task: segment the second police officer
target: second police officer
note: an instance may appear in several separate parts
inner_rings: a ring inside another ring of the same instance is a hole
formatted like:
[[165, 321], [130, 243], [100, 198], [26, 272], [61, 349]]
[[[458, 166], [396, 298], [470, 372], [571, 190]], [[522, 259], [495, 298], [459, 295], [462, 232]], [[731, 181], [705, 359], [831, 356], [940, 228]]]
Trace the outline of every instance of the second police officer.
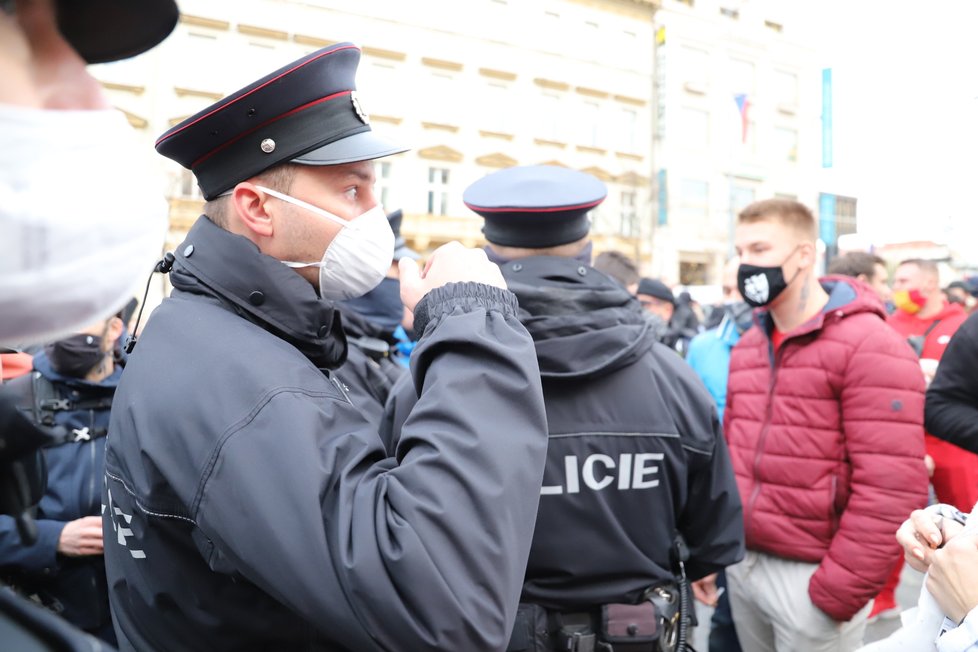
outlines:
[[[672, 350], [657, 342], [639, 303], [615, 281], [590, 266], [589, 212], [606, 198], [605, 184], [585, 173], [554, 166], [531, 166], [501, 170], [476, 181], [463, 194], [466, 205], [484, 218], [488, 257], [499, 263], [508, 286], [519, 298], [520, 318], [533, 337], [541, 373], [549, 428], [549, 445], [538, 514], [518, 618], [508, 650], [654, 650], [676, 644], [678, 551], [689, 549], [684, 568], [690, 580], [698, 580], [740, 560], [744, 553], [741, 505], [714, 403], [698, 378]], [[389, 407], [398, 415], [417, 397], [408, 383], [400, 382]]]

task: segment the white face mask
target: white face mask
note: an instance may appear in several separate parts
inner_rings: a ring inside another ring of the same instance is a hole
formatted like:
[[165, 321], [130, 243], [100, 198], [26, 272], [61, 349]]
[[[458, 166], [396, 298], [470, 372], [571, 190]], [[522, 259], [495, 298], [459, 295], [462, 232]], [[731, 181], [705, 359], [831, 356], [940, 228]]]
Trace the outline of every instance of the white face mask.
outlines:
[[118, 311], [137, 291], [136, 285], [150, 273], [163, 248], [167, 226], [167, 207], [160, 184], [158, 166], [151, 164], [149, 144], [142, 145], [123, 114], [115, 110], [55, 111], [0, 105], [0, 231], [3, 247], [0, 257], [0, 343], [11, 345], [48, 342], [80, 330]]
[[352, 221], [345, 220], [323, 209], [280, 192], [261, 186], [256, 187], [274, 197], [310, 211], [320, 216], [337, 223], [343, 227], [327, 248], [320, 262], [309, 263], [286, 261], [281, 262], [292, 268], [319, 267], [320, 296], [325, 299], [337, 301], [360, 297], [376, 287], [386, 275], [392, 262], [395, 238], [382, 206], [378, 205], [365, 212]]

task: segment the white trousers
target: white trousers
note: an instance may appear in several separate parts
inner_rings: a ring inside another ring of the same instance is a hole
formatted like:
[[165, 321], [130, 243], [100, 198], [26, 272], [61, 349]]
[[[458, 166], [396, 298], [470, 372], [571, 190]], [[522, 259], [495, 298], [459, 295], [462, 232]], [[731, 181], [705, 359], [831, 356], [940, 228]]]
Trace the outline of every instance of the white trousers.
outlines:
[[740, 644], [744, 652], [848, 652], [856, 650], [861, 646], [871, 601], [848, 622], [835, 621], [815, 606], [808, 595], [809, 582], [818, 564], [794, 561], [748, 550], [744, 561], [727, 569], [728, 588], [732, 612]]

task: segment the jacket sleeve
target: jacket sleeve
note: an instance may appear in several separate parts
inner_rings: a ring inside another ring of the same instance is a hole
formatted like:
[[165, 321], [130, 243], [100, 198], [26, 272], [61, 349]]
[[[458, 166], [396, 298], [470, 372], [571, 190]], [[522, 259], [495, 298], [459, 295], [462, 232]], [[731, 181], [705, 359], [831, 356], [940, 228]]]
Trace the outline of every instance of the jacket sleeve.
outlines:
[[[417, 308], [423, 335], [413, 356], [413, 374], [421, 396], [403, 427], [397, 460], [386, 456], [376, 432], [357, 429], [338, 421], [347, 412], [292, 388], [269, 397], [237, 431], [227, 434], [202, 482], [194, 515], [199, 528], [215, 548], [210, 563], [227, 563], [262, 589], [322, 628], [347, 649], [420, 650], [425, 649], [504, 650], [514, 622], [532, 536], [547, 447], [547, 425], [533, 341], [518, 320], [514, 295], [482, 284], [449, 284], [430, 293]], [[279, 469], [272, 482], [266, 481], [270, 469]]]
[[925, 423], [927, 431], [933, 435], [969, 451], [978, 453], [978, 374], [974, 373], [978, 366], [978, 312], [966, 320], [951, 339], [942, 357], [936, 374], [926, 394]]
[[[880, 321], [852, 350], [841, 383], [840, 397], [844, 448], [850, 470], [848, 502], [842, 507], [838, 526], [827, 552], [810, 581], [809, 594], [814, 604], [835, 620], [848, 622], [881, 588], [900, 555], [894, 533], [912, 511], [926, 505], [928, 480], [924, 464], [923, 417], [924, 381], [918, 364], [911, 351], [893, 330]], [[845, 478], [839, 478], [838, 486], [843, 486]]]
[[35, 574], [52, 571], [58, 567], [57, 547], [65, 522], [45, 519], [35, 520], [38, 530], [38, 538], [31, 546], [25, 546], [22, 542], [13, 517], [0, 514], [0, 567]]

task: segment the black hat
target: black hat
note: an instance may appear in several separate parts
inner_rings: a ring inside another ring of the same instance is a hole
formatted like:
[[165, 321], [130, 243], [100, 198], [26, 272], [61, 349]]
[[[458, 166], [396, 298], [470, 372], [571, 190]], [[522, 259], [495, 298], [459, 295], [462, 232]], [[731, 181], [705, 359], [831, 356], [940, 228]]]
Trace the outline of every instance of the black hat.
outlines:
[[638, 295], [647, 295], [670, 303], [674, 305], [676, 302], [672, 290], [661, 281], [657, 279], [645, 278], [640, 279], [636, 293]]
[[407, 246], [405, 238], [400, 233], [403, 216], [401, 208], [387, 214], [387, 219], [395, 236], [395, 243], [394, 248], [393, 261], [398, 261], [403, 258], [410, 258], [414, 260], [419, 260], [420, 256], [417, 252]]
[[356, 94], [355, 75], [360, 56], [360, 48], [349, 43], [341, 43], [312, 53], [270, 74], [214, 104], [170, 129], [157, 140], [157, 152], [193, 171], [205, 198], [210, 200], [248, 179], [277, 164], [289, 162], [306, 165], [334, 165], [369, 160], [407, 150], [373, 134]]
[[607, 189], [601, 181], [586, 173], [557, 166], [540, 165], [507, 168], [488, 175], [470, 185], [463, 193], [463, 202], [472, 210], [485, 219], [483, 231], [487, 240], [498, 245], [531, 248], [545, 248], [574, 242], [586, 236], [590, 227], [588, 211], [601, 203], [607, 195]]
[[175, 0], [57, 0], [57, 17], [59, 30], [65, 38], [88, 63], [104, 63], [138, 55], [157, 45], [171, 33], [177, 22], [179, 14]]

